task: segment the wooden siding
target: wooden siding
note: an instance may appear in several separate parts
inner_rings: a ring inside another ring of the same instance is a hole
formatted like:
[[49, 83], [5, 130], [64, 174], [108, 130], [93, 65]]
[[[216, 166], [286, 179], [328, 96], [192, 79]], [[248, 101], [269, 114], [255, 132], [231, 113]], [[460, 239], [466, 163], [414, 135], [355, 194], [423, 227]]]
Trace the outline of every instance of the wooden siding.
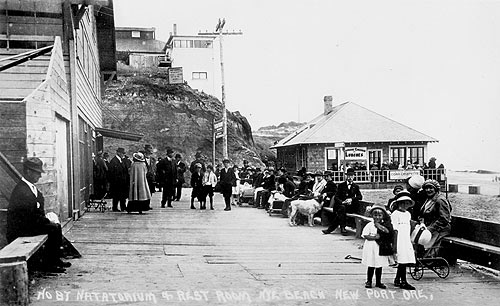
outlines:
[[25, 98], [26, 106], [26, 136], [27, 156], [37, 156], [43, 161], [44, 165], [45, 173], [37, 185], [40, 190], [44, 195], [45, 199], [45, 210], [58, 212], [61, 210], [60, 205], [68, 205], [67, 200], [62, 203], [59, 201], [57, 193], [57, 170], [55, 166], [57, 157], [56, 144], [56, 114], [60, 117], [65, 118], [69, 121], [70, 112], [69, 89], [64, 67], [65, 63], [62, 51], [61, 40], [57, 38], [54, 45], [45, 80], [38, 88]]
[[26, 156], [26, 117], [25, 102], [0, 102], [0, 150], [11, 163], [20, 171], [22, 170], [22, 156]]
[[99, 55], [98, 54], [96, 32], [94, 16], [88, 10], [85, 14], [80, 23], [79, 29], [75, 31], [75, 35], [77, 59], [76, 72], [76, 83], [77, 103], [79, 111], [79, 115], [93, 127], [102, 127], [102, 117], [100, 89], [101, 82], [100, 77]]

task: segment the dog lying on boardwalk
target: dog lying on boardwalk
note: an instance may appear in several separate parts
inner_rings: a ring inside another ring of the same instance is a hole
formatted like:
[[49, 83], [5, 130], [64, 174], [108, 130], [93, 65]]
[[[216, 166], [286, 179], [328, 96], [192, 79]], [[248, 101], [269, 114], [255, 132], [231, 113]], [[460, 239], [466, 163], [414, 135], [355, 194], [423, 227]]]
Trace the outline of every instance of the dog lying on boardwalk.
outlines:
[[313, 217], [316, 213], [322, 209], [323, 203], [322, 196], [312, 199], [302, 200], [300, 199], [292, 201], [290, 204], [291, 211], [290, 216], [290, 220], [289, 222], [290, 226], [296, 226], [296, 218], [298, 213], [308, 216], [308, 226], [314, 226], [313, 221]]

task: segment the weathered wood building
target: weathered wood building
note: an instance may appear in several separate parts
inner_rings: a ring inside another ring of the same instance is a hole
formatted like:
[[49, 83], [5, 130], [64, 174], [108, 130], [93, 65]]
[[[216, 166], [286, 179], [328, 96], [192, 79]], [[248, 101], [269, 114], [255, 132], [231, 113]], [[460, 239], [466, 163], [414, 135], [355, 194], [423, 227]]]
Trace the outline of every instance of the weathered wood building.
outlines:
[[[293, 172], [303, 167], [310, 171], [320, 171], [329, 170], [334, 172], [334, 179], [340, 182], [343, 178], [343, 170], [349, 167], [356, 168], [357, 172], [356, 180], [361, 182], [386, 181], [391, 180], [390, 172], [383, 173], [381, 169], [384, 164], [399, 164], [403, 169], [407, 168], [409, 163], [423, 165], [428, 159], [428, 143], [438, 141], [433, 138], [352, 102], [348, 102], [333, 106], [332, 96], [326, 96], [324, 100], [324, 112], [293, 133], [278, 142], [272, 148], [277, 150], [277, 164]], [[399, 174], [393, 171], [394, 180], [400, 179], [402, 175], [407, 175], [412, 173]]]
[[[43, 160], [45, 173], [37, 186], [45, 196], [45, 208], [58, 214], [62, 222], [80, 215], [92, 190], [92, 154], [96, 149], [96, 136], [102, 125], [101, 95], [105, 82], [116, 73], [115, 46], [108, 41], [114, 36], [113, 1], [39, 0], [13, 1], [0, 1], [0, 151], [2, 155], [0, 171], [1, 182], [10, 185], [18, 179], [12, 171], [12, 167], [22, 173], [22, 161], [27, 156], [36, 156]], [[5, 211], [11, 191], [7, 188], [1, 190], [0, 209]]]

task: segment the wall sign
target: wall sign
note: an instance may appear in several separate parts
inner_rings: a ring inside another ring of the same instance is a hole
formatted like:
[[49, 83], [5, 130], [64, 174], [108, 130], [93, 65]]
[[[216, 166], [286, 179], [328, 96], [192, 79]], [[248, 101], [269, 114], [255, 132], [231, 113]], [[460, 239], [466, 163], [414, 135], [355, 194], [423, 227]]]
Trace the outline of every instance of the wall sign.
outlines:
[[182, 67], [173, 67], [168, 69], [168, 74], [169, 84], [181, 84], [184, 82], [183, 77], [183, 72]]
[[367, 157], [366, 156], [367, 148], [365, 147], [355, 147], [353, 148], [345, 148], [345, 159], [355, 159], [366, 160]]
[[404, 180], [414, 175], [420, 175], [420, 171], [418, 170], [390, 170], [389, 173], [389, 180]]

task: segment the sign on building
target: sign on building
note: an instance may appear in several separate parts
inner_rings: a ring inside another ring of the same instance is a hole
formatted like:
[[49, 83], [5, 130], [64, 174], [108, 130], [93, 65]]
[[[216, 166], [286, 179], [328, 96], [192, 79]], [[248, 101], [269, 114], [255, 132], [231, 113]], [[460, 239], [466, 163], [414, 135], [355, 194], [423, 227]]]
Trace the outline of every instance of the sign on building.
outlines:
[[414, 175], [420, 175], [420, 170], [390, 170], [389, 173], [389, 180], [404, 180]]
[[183, 77], [183, 71], [182, 67], [173, 67], [168, 69], [168, 76], [169, 84], [181, 84], [184, 82]]
[[352, 147], [350, 148], [345, 148], [345, 159], [351, 159], [349, 160], [355, 159], [359, 159], [366, 160], [366, 154], [367, 148], [363, 147]]

